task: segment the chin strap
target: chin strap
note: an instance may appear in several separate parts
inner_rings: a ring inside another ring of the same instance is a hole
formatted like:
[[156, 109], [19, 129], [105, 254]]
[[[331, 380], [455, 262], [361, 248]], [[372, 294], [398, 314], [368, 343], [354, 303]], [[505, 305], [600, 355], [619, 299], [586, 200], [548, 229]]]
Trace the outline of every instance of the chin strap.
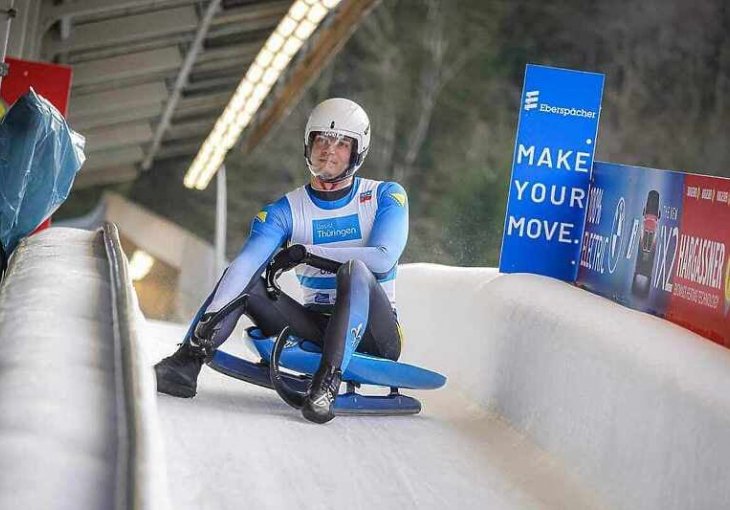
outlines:
[[355, 172], [350, 173], [350, 167], [343, 172], [343, 173], [336, 177], [328, 179], [324, 179], [318, 176], [316, 178], [323, 182], [330, 184], [334, 184], [340, 182], [349, 178], [353, 176]]

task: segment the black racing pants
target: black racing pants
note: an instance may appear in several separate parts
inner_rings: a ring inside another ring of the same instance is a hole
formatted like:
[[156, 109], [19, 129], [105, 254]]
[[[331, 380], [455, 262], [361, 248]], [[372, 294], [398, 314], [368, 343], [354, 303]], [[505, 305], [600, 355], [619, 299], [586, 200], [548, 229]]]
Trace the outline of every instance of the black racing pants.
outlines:
[[[363, 262], [354, 260], [342, 265], [337, 274], [337, 299], [333, 309], [325, 311], [302, 305], [283, 292], [277, 300], [272, 300], [266, 292], [264, 279], [256, 276], [242, 292], [249, 295], [246, 305], [233, 310], [218, 325], [212, 339], [216, 349], [229, 337], [240, 317], [245, 313], [267, 337], [277, 335], [286, 325], [290, 326], [293, 334], [319, 344], [323, 350], [323, 360], [333, 366], [341, 367], [350, 327], [350, 319], [354, 311], [361, 313], [366, 307], [367, 325], [355, 351], [389, 359], [396, 360], [400, 357], [402, 337], [395, 313], [386, 294], [372, 273]], [[195, 325], [212, 298], [214, 291], [204, 304], [190, 329], [194, 331]], [[362, 310], [353, 310], [356, 306]]]

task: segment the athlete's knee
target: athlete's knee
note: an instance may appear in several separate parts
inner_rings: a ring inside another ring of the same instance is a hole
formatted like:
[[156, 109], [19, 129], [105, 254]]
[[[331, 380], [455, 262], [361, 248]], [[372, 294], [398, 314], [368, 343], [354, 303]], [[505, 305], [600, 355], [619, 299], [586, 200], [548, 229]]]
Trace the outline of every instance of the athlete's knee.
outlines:
[[368, 268], [365, 263], [357, 259], [353, 259], [343, 263], [337, 272], [338, 293], [342, 292], [346, 292], [353, 287], [367, 286], [370, 279], [374, 278], [371, 271]]
[[340, 277], [351, 277], [362, 274], [365, 275], [372, 274], [365, 263], [360, 260], [356, 259], [352, 259], [342, 264], [337, 272], [338, 279]]

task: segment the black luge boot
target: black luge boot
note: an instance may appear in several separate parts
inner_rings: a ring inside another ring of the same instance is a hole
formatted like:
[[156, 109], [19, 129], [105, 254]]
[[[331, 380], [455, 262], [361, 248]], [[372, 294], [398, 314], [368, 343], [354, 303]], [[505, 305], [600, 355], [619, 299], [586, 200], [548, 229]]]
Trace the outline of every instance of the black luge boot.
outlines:
[[185, 341], [176, 352], [157, 363], [154, 368], [157, 382], [157, 391], [178, 397], [191, 398], [196, 395], [197, 379], [204, 361], [205, 356]]
[[317, 423], [326, 423], [334, 418], [334, 406], [341, 381], [341, 370], [329, 365], [322, 365], [315, 374], [312, 381], [307, 395], [302, 408], [302, 413], [303, 417], [310, 421]]

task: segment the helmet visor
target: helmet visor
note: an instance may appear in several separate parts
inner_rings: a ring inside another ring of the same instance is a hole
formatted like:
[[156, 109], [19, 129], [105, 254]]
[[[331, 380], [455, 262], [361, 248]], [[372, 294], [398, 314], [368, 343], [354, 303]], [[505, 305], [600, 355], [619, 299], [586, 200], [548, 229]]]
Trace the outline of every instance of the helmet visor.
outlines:
[[322, 131], [315, 131], [310, 134], [307, 146], [307, 161], [310, 171], [314, 176], [326, 181], [336, 179], [346, 173], [352, 165], [353, 157], [356, 153], [357, 144], [354, 138], [336, 132]]

